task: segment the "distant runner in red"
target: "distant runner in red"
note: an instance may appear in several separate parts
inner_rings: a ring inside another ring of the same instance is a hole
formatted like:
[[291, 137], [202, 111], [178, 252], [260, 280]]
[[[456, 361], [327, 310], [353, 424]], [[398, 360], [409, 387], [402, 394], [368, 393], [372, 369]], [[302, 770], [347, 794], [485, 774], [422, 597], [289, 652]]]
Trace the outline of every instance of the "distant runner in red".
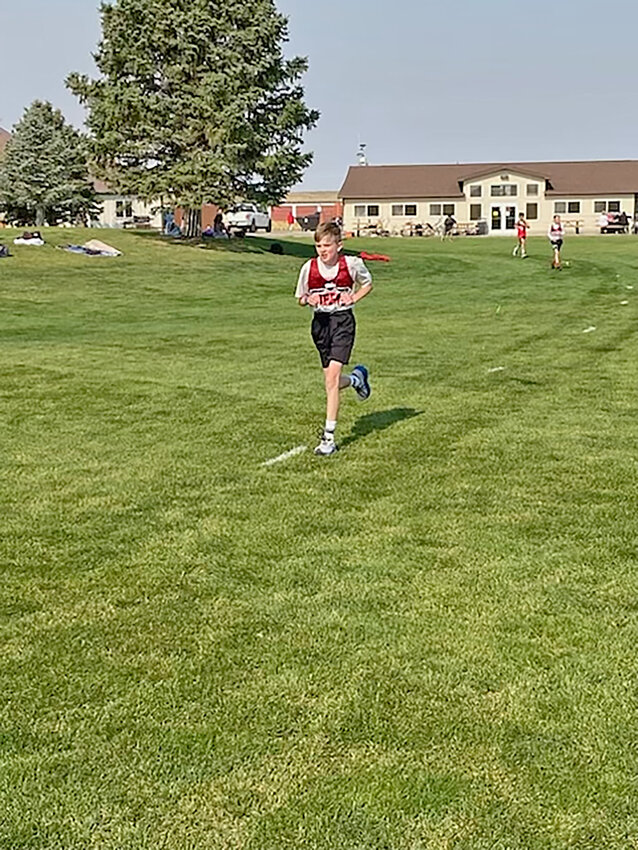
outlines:
[[521, 212], [518, 220], [516, 224], [517, 232], [517, 243], [513, 251], [512, 255], [516, 257], [520, 249], [522, 259], [527, 258], [526, 247], [526, 242], [527, 230], [529, 229], [529, 225], [525, 218], [523, 213]]

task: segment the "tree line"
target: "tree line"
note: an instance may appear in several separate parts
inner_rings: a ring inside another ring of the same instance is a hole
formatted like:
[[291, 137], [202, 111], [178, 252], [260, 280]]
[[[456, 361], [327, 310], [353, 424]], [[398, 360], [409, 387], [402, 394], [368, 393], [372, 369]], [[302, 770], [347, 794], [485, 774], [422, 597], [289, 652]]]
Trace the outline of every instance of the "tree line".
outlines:
[[100, 4], [102, 37], [94, 57], [100, 74], [96, 80], [74, 72], [64, 82], [87, 110], [86, 133], [72, 128], [49, 102], [34, 101], [16, 125], [0, 162], [0, 205], [8, 218], [36, 224], [87, 221], [97, 213], [92, 177], [100, 177], [115, 191], [166, 207], [180, 206], [193, 211], [189, 222], [193, 231], [201, 227], [199, 212], [203, 203], [213, 203], [224, 208], [242, 199], [275, 205], [302, 176], [313, 156], [303, 150], [304, 134], [315, 125], [320, 114], [306, 106], [301, 79], [308, 67], [305, 57], [286, 58], [282, 49], [288, 38], [288, 20], [276, 10], [274, 0], [113, 0]]

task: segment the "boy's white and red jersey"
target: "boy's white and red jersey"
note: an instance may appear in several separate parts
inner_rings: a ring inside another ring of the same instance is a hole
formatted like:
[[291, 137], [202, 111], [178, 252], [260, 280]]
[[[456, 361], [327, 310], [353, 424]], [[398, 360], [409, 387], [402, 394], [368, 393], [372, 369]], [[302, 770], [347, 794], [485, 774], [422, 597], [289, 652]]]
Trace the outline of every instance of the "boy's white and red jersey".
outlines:
[[560, 240], [564, 238], [565, 231], [562, 222], [560, 223], [552, 222], [549, 227], [548, 234], [550, 241], [556, 241]]
[[368, 285], [372, 282], [371, 274], [359, 257], [341, 255], [334, 266], [327, 266], [317, 257], [306, 262], [301, 269], [295, 293], [297, 299], [307, 297], [310, 293], [319, 295], [320, 303], [314, 309], [319, 312], [335, 312], [353, 309], [351, 305], [344, 305], [340, 303], [341, 294], [354, 294], [356, 286], [360, 287]]

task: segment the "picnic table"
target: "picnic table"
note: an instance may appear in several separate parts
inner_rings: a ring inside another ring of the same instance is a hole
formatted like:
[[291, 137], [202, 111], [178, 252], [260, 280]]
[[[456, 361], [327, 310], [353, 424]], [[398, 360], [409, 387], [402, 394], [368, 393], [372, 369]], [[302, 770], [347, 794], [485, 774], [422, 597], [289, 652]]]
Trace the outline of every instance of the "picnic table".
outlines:
[[477, 235], [478, 233], [478, 221], [472, 221], [470, 222], [458, 222], [455, 226], [455, 235], [466, 235], [464, 236]]
[[435, 230], [430, 223], [423, 224], [419, 222], [407, 222], [401, 227], [400, 234], [402, 236], [429, 236], [435, 234]]
[[141, 216], [135, 215], [130, 219], [125, 220], [121, 225], [125, 229], [151, 229], [151, 218], [147, 215]]
[[606, 224], [602, 225], [600, 229], [601, 234], [610, 233], [629, 233], [629, 222], [627, 218], [623, 219], [616, 217], [608, 220]]

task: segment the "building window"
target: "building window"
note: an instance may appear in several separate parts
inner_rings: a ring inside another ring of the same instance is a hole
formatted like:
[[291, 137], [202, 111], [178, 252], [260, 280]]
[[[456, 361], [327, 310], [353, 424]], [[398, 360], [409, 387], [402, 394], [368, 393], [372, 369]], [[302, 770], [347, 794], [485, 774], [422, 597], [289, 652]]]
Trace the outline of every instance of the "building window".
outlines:
[[526, 219], [533, 220], [538, 218], [538, 203], [526, 203]]
[[563, 214], [567, 213], [572, 214], [579, 214], [581, 210], [581, 201], [556, 201], [554, 204], [554, 214]]
[[527, 184], [526, 191], [528, 196], [534, 196], [538, 195], [538, 184], [534, 183], [535, 184]]
[[365, 217], [366, 211], [365, 205], [355, 205], [354, 208], [354, 216], [358, 218], [363, 217]]
[[392, 204], [392, 216], [417, 216], [417, 204]]
[[594, 213], [608, 212], [619, 212], [621, 207], [620, 201], [610, 201], [598, 200], [594, 202]]
[[377, 205], [368, 205], [367, 208], [367, 213], [368, 217], [377, 217], [379, 214], [379, 206]]
[[482, 216], [482, 208], [481, 204], [470, 204], [470, 220], [473, 221], [479, 220]]
[[118, 200], [116, 203], [116, 218], [132, 218], [132, 201], [127, 201]]
[[453, 216], [455, 213], [455, 204], [430, 204], [430, 216], [451, 215]]
[[470, 188], [470, 196], [473, 197], [481, 197], [482, 195], [482, 186], [480, 185], [471, 185]]
[[502, 184], [494, 184], [490, 186], [491, 197], [516, 196], [517, 194], [517, 184], [504, 183]]

